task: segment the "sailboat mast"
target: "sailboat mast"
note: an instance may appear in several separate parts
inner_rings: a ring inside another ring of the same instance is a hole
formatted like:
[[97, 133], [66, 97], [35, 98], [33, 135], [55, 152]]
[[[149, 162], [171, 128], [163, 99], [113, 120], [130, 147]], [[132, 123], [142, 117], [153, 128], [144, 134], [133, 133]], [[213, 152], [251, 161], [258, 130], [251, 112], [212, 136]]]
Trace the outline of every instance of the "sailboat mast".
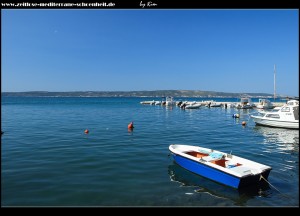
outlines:
[[274, 100], [275, 102], [276, 94], [276, 83], [275, 85], [276, 81], [275, 78], [276, 80], [276, 66], [274, 63]]

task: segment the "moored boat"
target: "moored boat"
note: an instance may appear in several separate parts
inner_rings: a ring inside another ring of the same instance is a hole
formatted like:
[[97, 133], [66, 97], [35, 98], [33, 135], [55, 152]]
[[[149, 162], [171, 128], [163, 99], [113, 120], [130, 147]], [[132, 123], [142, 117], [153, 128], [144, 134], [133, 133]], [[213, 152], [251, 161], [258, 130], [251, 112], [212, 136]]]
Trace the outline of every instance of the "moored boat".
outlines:
[[201, 106], [201, 104], [192, 104], [194, 105], [189, 105], [185, 106], [185, 109], [199, 109]]
[[153, 100], [151, 101], [142, 101], [139, 103], [144, 105], [146, 104], [153, 105], [154, 105], [155, 101]]
[[254, 106], [255, 108], [255, 106], [254, 102], [253, 104], [251, 98], [247, 97], [242, 97], [240, 100], [240, 102], [236, 104], [236, 108], [239, 109], [252, 109]]
[[221, 107], [222, 105], [222, 103], [212, 102], [210, 105], [210, 107]]
[[166, 101], [165, 105], [168, 106], [172, 106], [176, 105], [176, 101], [173, 100], [173, 97], [166, 97]]
[[266, 99], [259, 99], [259, 101], [257, 105], [256, 106], [257, 109], [270, 109], [274, 108], [274, 106], [270, 100]]
[[256, 184], [263, 180], [267, 180], [269, 174], [272, 168], [269, 166], [265, 165], [243, 158], [230, 154], [215, 150], [197, 146], [185, 145], [177, 144], [169, 145], [169, 149], [173, 156], [175, 162], [184, 168], [192, 172], [207, 178], [231, 187], [236, 188], [241, 188], [252, 184]]
[[276, 107], [278, 108], [268, 111], [258, 113], [260, 114], [254, 115], [250, 115], [250, 116], [257, 125], [261, 125], [265, 126], [274, 127], [286, 128], [295, 129], [299, 129], [299, 101], [295, 100], [288, 100], [286, 104], [281, 107]]
[[187, 103], [185, 107], [185, 109], [197, 109], [201, 107], [202, 106], [201, 103], [195, 102], [190, 102], [192, 103]]

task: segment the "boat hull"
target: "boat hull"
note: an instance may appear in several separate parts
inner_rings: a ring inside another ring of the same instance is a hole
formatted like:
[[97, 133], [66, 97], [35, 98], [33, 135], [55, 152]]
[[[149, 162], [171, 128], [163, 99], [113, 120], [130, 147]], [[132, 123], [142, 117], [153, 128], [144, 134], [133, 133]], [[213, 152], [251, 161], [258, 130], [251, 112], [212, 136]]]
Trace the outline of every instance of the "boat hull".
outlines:
[[184, 108], [186, 109], [198, 109], [202, 106], [200, 105], [189, 105]]
[[200, 162], [198, 162], [174, 153], [172, 153], [174, 160], [177, 164], [190, 171], [194, 173], [202, 176], [212, 180], [223, 184], [237, 189], [240, 188], [244, 187], [248, 185], [253, 184], [260, 182], [261, 178], [261, 174], [266, 180], [271, 170], [271, 169], [266, 170], [262, 173], [260, 173], [256, 175], [251, 175], [245, 176], [240, 178], [227, 173], [223, 172]]
[[280, 121], [271, 119], [267, 119], [262, 117], [256, 116], [251, 116], [254, 122], [258, 125], [260, 125], [272, 127], [284, 128], [295, 129], [299, 129], [299, 121], [292, 122], [290, 121]]

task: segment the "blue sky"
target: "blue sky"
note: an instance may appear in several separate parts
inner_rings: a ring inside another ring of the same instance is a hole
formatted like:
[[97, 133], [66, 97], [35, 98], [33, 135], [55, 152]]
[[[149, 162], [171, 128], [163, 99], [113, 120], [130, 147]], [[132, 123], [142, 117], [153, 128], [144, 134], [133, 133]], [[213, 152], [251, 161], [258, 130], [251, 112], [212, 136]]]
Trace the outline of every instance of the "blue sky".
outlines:
[[196, 90], [241, 93], [274, 93], [274, 64], [276, 64], [276, 93], [291, 96], [299, 96], [299, 10], [295, 9], [291, 10], [250, 9], [218, 10], [153, 9], [149, 10], [139, 9], [132, 10], [126, 9], [102, 10], [49, 9], [13, 10], [2, 10], [2, 30], [1, 53], [2, 57], [1, 80], [2, 92], [10, 91], [14, 92], [25, 91], [125, 91], [148, 90]]

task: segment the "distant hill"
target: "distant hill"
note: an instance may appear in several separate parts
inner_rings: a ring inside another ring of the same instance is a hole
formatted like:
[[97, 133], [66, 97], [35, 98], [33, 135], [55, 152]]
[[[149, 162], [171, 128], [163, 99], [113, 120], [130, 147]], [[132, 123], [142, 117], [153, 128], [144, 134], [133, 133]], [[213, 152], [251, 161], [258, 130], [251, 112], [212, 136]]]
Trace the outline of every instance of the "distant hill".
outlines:
[[[262, 93], [230, 93], [209, 91], [191, 90], [156, 90], [154, 91], [82, 91], [60, 92], [37, 91], [19, 92], [2, 92], [1, 95], [4, 96], [11, 96], [34, 97], [164, 97], [168, 96], [177, 97], [239, 97], [243, 96], [256, 97], [272, 98], [273, 96], [272, 94]], [[276, 96], [279, 97], [287, 97], [285, 96]]]

